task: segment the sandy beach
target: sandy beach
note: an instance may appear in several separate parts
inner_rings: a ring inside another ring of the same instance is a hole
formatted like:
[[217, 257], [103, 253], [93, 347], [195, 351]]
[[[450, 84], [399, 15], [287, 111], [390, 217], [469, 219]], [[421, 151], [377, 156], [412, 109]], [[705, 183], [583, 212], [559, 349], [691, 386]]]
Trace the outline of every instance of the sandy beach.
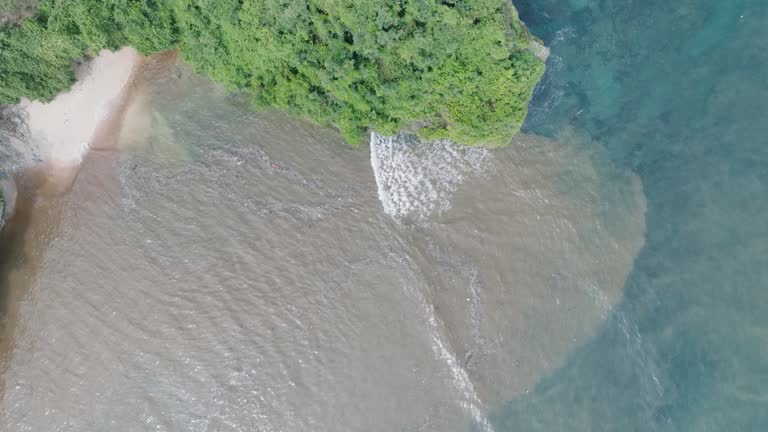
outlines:
[[54, 164], [78, 164], [85, 153], [96, 139], [119, 120], [128, 99], [133, 79], [142, 62], [142, 58], [138, 52], [131, 48], [124, 48], [116, 52], [103, 51], [91, 61], [79, 67], [77, 73], [78, 81], [70, 91], [60, 95], [50, 103], [25, 100], [20, 105], [27, 111], [31, 141], [40, 148], [40, 157], [43, 161]]

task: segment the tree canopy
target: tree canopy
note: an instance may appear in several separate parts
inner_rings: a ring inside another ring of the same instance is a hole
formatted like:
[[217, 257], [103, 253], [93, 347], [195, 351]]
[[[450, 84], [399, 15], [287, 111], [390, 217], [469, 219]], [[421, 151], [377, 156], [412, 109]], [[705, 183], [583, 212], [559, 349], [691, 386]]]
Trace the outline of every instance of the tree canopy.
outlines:
[[176, 48], [195, 71], [234, 89], [250, 91], [256, 107], [275, 107], [320, 123], [335, 125], [350, 143], [360, 143], [367, 128], [387, 135], [400, 130], [415, 131], [428, 138], [449, 138], [465, 144], [505, 144], [519, 129], [525, 117], [532, 90], [544, 71], [544, 65], [530, 50], [531, 37], [509, 0], [40, 0], [36, 15], [19, 23], [0, 27], [0, 103], [13, 103], [24, 97], [46, 101], [73, 84], [72, 60], [94, 55], [104, 48], [113, 50], [129, 44], [145, 55]]

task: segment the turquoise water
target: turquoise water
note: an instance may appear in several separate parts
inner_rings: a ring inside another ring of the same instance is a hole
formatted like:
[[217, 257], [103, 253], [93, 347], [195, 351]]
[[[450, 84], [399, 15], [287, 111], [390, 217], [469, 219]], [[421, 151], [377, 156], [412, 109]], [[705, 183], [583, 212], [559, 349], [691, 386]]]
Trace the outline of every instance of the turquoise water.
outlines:
[[624, 300], [595, 338], [570, 357], [567, 364], [524, 397], [513, 400], [492, 415], [498, 431], [768, 431], [768, 167], [768, 25], [768, 3], [763, 0], [637, 0], [623, 1], [551, 0], [517, 0], [522, 17], [552, 49], [549, 73], [536, 96], [526, 130], [552, 136], [565, 126], [585, 131], [608, 149], [614, 162], [635, 171], [642, 179], [647, 200], [647, 240], [626, 283]]

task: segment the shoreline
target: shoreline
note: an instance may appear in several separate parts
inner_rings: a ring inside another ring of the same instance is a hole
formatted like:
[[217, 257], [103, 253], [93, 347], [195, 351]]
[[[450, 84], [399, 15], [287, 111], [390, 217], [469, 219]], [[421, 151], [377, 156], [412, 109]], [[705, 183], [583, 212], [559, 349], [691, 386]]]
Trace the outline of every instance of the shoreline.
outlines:
[[132, 48], [124, 48], [116, 52], [104, 50], [95, 58], [75, 66], [78, 80], [70, 90], [60, 94], [52, 101], [47, 103], [25, 100], [8, 108], [20, 112], [23, 125], [16, 125], [26, 130], [23, 139], [9, 139], [8, 145], [12, 152], [21, 155], [22, 160], [7, 169], [0, 194], [0, 231], [4, 222], [12, 217], [15, 195], [7, 193], [14, 177], [25, 170], [57, 166], [74, 168], [79, 165], [87, 152], [94, 148], [95, 143], [117, 136], [125, 111], [129, 104], [136, 77], [146, 59]]
[[68, 165], [78, 164], [94, 142], [108, 133], [110, 126], [116, 126], [130, 98], [130, 89], [144, 59], [134, 48], [124, 48], [116, 52], [103, 51], [91, 61], [82, 65], [77, 72], [78, 80], [71, 90], [56, 97], [53, 101], [46, 103], [24, 100], [18, 105], [27, 112], [27, 124], [30, 130], [30, 141], [40, 147], [40, 157], [43, 162]]
[[[69, 190], [76, 178], [83, 160], [91, 150], [107, 150], [114, 147], [118, 140], [124, 116], [130, 105], [136, 83], [146, 59], [130, 48], [114, 52], [104, 51], [90, 62], [80, 65], [77, 82], [69, 92], [63, 93], [49, 103], [25, 101], [15, 106], [24, 112], [29, 135], [23, 144], [21, 140], [16, 144], [29, 146], [21, 151], [31, 152], [39, 146], [35, 159], [7, 173], [0, 196], [5, 202], [0, 223], [0, 369], [5, 368], [12, 349], [15, 329], [18, 325], [18, 309], [34, 278], [29, 269], [37, 268], [44, 255], [46, 247], [59, 225], [63, 194]], [[30, 233], [32, 226], [45, 229], [43, 233]]]

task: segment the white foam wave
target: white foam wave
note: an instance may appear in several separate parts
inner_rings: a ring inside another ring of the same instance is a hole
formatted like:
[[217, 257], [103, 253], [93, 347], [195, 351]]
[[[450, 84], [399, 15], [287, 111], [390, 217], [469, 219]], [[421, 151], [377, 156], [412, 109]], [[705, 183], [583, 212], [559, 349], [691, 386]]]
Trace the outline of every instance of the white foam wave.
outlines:
[[440, 334], [438, 323], [435, 315], [431, 312], [429, 319], [433, 343], [432, 349], [437, 357], [447, 365], [451, 374], [452, 382], [454, 388], [461, 392], [463, 398], [461, 405], [471, 416], [474, 421], [481, 427], [484, 432], [494, 432], [493, 427], [481, 409], [482, 403], [466, 370], [458, 361], [452, 351], [447, 348]]
[[[429, 333], [431, 337], [431, 347], [435, 357], [447, 366], [450, 377], [450, 383], [453, 389], [457, 392], [459, 397], [458, 404], [484, 432], [496, 432], [484, 412], [484, 405], [464, 365], [459, 361], [452, 348], [449, 340], [444, 336], [446, 333], [445, 324], [435, 312], [435, 308], [422, 291], [417, 287], [406, 284], [403, 287], [406, 293], [416, 305], [419, 305], [423, 312], [429, 326]], [[402, 262], [403, 256], [398, 256], [393, 258]], [[406, 258], [407, 262], [414, 263]]]
[[489, 150], [461, 145], [448, 140], [422, 141], [412, 135], [383, 136], [372, 132], [371, 137], [371, 162], [378, 189], [378, 195], [386, 213], [396, 218], [405, 218], [424, 219], [436, 212], [442, 212], [450, 208], [450, 199], [468, 174], [482, 172], [491, 156]]

